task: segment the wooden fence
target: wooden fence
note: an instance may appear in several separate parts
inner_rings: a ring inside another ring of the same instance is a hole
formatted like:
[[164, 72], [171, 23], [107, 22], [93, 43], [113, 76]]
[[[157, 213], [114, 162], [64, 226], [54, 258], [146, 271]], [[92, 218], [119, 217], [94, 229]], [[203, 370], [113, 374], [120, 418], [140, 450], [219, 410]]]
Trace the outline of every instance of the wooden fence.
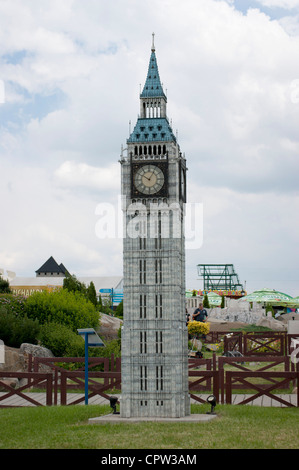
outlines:
[[[7, 390], [7, 393], [1, 394], [0, 401], [0, 408], [6, 407], [8, 406], [3, 404], [5, 401], [14, 395], [23, 399], [32, 405], [37, 406], [43, 406], [38, 401], [33, 399], [32, 396], [28, 396], [24, 391], [31, 387], [41, 387], [45, 386], [46, 396], [46, 405], [51, 407], [52, 403], [52, 379], [53, 381], [52, 373], [47, 373], [17, 372], [0, 372], [0, 383], [1, 387]], [[25, 379], [25, 384], [20, 387], [16, 389], [7, 384], [7, 379], [10, 378]], [[16, 403], [13, 407], [17, 407]]]
[[[64, 357], [44, 358], [38, 357], [32, 358], [31, 355], [28, 365], [29, 370], [36, 372], [46, 366], [52, 369], [53, 379], [54, 405], [58, 404], [58, 394], [60, 393], [61, 404], [66, 404], [67, 391], [80, 390], [84, 389], [85, 384], [84, 380], [85, 358], [68, 358]], [[105, 393], [106, 390], [120, 389], [121, 377], [120, 379], [121, 362], [120, 358], [115, 358], [113, 353], [110, 358], [89, 358], [89, 387], [92, 396], [97, 394], [105, 398], [110, 398]], [[73, 405], [85, 400], [82, 398], [73, 403]], [[102, 369], [95, 371], [93, 369]]]
[[[294, 371], [295, 372], [246, 372], [226, 371], [226, 404], [232, 404], [232, 385], [236, 383], [237, 381], [241, 383], [243, 388], [252, 389], [257, 392], [237, 404], [241, 405], [245, 405], [262, 396], [266, 396], [274, 400], [285, 406], [290, 407], [294, 406], [299, 407], [299, 399], [298, 384], [299, 373]], [[294, 382], [297, 386], [296, 399], [296, 406], [273, 392], [280, 386], [289, 385]], [[269, 381], [268, 385], [263, 384], [263, 386], [252, 381], [253, 378], [258, 379], [263, 378]]]
[[[249, 335], [239, 332], [224, 336], [224, 344], [228, 351], [247, 352], [246, 356], [234, 357], [218, 356], [214, 353], [212, 359], [189, 358], [189, 389], [191, 398], [201, 404], [204, 400], [199, 394], [213, 393], [220, 403], [232, 403], [232, 393], [244, 389], [254, 394], [241, 403], [245, 404], [263, 395], [274, 398], [278, 396], [277, 390], [285, 390], [288, 394], [293, 386], [298, 388], [299, 376], [299, 361], [292, 362], [290, 358], [292, 339], [299, 338], [299, 335], [273, 334], [259, 334]], [[25, 391], [32, 387], [44, 388], [46, 393], [46, 405], [69, 404], [78, 404], [85, 400], [81, 395], [70, 403], [67, 399], [69, 391], [84, 390], [85, 382], [84, 370], [85, 364], [85, 358], [67, 358], [63, 357], [45, 358], [29, 356], [27, 373], [0, 372], [0, 384], [8, 392], [0, 395], [0, 407], [4, 406], [4, 400], [14, 395], [25, 398], [31, 405], [40, 406], [38, 402], [26, 395]], [[121, 392], [121, 359], [111, 354], [111, 358], [89, 358], [89, 398], [98, 395], [108, 400], [111, 392], [116, 390]], [[16, 389], [7, 384], [3, 377], [8, 378], [16, 377], [26, 379], [26, 384]], [[286, 406], [295, 406], [281, 399], [275, 398], [282, 404]], [[250, 348], [244, 345], [250, 337]], [[297, 391], [297, 406], [299, 406], [299, 396]], [[214, 339], [219, 340], [220, 336], [215, 334]], [[261, 356], [261, 347], [265, 352]], [[274, 348], [273, 341], [278, 341]], [[289, 354], [281, 354], [287, 350]]]
[[254, 333], [233, 332], [225, 334], [223, 337], [224, 349], [224, 354], [231, 352], [238, 352], [245, 356], [253, 355], [254, 356], [264, 356], [268, 355], [275, 356], [281, 356], [290, 355], [292, 342], [293, 339], [299, 339], [299, 334], [288, 334], [284, 332], [269, 332]]
[[[221, 402], [225, 404], [225, 396], [228, 385], [227, 380], [227, 375], [225, 369], [226, 365], [230, 368], [230, 372], [235, 370], [235, 372], [252, 372], [252, 367], [254, 367], [254, 372], [259, 373], [259, 389], [267, 388], [267, 381], [263, 380], [266, 377], [268, 381], [274, 381], [271, 377], [271, 373], [276, 371], [277, 367], [281, 365], [283, 369], [283, 372], [290, 372], [290, 361], [289, 357], [281, 357], [273, 356], [275, 357], [266, 356], [262, 357], [246, 356], [241, 357], [218, 357], [218, 364], [221, 398]], [[231, 379], [230, 390], [238, 390], [248, 388], [237, 382]], [[277, 384], [277, 389], [282, 389], [288, 391], [289, 387], [284, 384]], [[255, 386], [253, 382], [249, 388], [250, 389]]]

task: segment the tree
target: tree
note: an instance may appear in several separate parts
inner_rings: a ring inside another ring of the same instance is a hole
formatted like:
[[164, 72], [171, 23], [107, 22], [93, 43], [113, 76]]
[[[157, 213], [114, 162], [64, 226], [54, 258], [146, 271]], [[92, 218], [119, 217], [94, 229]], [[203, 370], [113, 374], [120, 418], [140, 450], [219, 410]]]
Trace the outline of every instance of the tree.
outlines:
[[65, 278], [63, 282], [63, 289], [65, 289], [69, 291], [70, 292], [79, 292], [84, 295], [86, 299], [90, 301], [93, 305], [97, 306], [98, 304], [97, 298], [96, 291], [94, 284], [91, 280], [91, 282], [88, 287], [82, 282], [81, 282], [77, 279], [75, 275], [71, 275], [67, 273]]
[[89, 301], [93, 303], [93, 305], [97, 306], [98, 304], [97, 296], [96, 294], [96, 290], [93, 282], [91, 281], [86, 291], [86, 297], [87, 297]]
[[9, 281], [6, 280], [2, 278], [1, 274], [0, 277], [0, 293], [12, 293], [12, 292], [10, 288]]
[[210, 308], [209, 301], [207, 294], [204, 295], [203, 303], [203, 307], [206, 308]]
[[116, 308], [115, 313], [116, 317], [121, 318], [123, 318], [123, 299]]
[[80, 282], [76, 277], [75, 275], [71, 275], [67, 273], [66, 276], [63, 281], [63, 288], [68, 290], [70, 292], [81, 292], [82, 294], [86, 294], [87, 289], [84, 283]]

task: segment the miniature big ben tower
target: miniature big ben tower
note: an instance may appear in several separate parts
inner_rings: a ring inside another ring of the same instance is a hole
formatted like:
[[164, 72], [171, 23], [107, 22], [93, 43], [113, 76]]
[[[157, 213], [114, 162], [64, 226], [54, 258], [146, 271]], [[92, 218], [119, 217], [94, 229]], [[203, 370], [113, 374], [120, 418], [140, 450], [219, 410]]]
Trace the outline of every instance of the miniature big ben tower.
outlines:
[[166, 115], [167, 107], [167, 98], [161, 85], [156, 57], [153, 34], [151, 53], [148, 71], [144, 87], [140, 95], [140, 113], [133, 131], [127, 140], [127, 156], [121, 155], [122, 190], [124, 221], [123, 264], [124, 274], [124, 322], [122, 330], [122, 387], [120, 407], [121, 417], [182, 417], [190, 415], [190, 399], [188, 389], [188, 339], [185, 316], [185, 250], [184, 227], [184, 205], [186, 201], [186, 163]]

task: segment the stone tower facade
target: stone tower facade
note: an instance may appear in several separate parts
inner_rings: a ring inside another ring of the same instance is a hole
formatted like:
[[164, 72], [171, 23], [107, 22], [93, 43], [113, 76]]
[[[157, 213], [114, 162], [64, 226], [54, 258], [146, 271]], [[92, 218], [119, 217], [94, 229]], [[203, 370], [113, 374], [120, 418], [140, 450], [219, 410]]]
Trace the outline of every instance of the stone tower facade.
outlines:
[[183, 417], [190, 414], [190, 399], [188, 389], [188, 337], [185, 322], [185, 251], [184, 228], [184, 204], [186, 200], [186, 161], [181, 151], [166, 114], [167, 108], [167, 98], [161, 86], [153, 38], [149, 67], [145, 84], [140, 96], [140, 115], [133, 131], [127, 140], [127, 154], [121, 156], [123, 212], [124, 226], [123, 260], [124, 270], [124, 323], [122, 331], [122, 389], [120, 411], [122, 417]]

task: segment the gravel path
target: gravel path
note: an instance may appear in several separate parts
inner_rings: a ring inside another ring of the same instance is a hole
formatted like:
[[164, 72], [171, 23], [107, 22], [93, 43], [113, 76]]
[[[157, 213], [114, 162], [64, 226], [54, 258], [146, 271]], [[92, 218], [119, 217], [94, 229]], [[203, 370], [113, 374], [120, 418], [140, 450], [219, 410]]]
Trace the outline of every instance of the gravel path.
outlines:
[[210, 323], [210, 331], [213, 332], [229, 332], [235, 329], [242, 328], [248, 326], [248, 324], [247, 323], [239, 322], [227, 322], [208, 320]]

